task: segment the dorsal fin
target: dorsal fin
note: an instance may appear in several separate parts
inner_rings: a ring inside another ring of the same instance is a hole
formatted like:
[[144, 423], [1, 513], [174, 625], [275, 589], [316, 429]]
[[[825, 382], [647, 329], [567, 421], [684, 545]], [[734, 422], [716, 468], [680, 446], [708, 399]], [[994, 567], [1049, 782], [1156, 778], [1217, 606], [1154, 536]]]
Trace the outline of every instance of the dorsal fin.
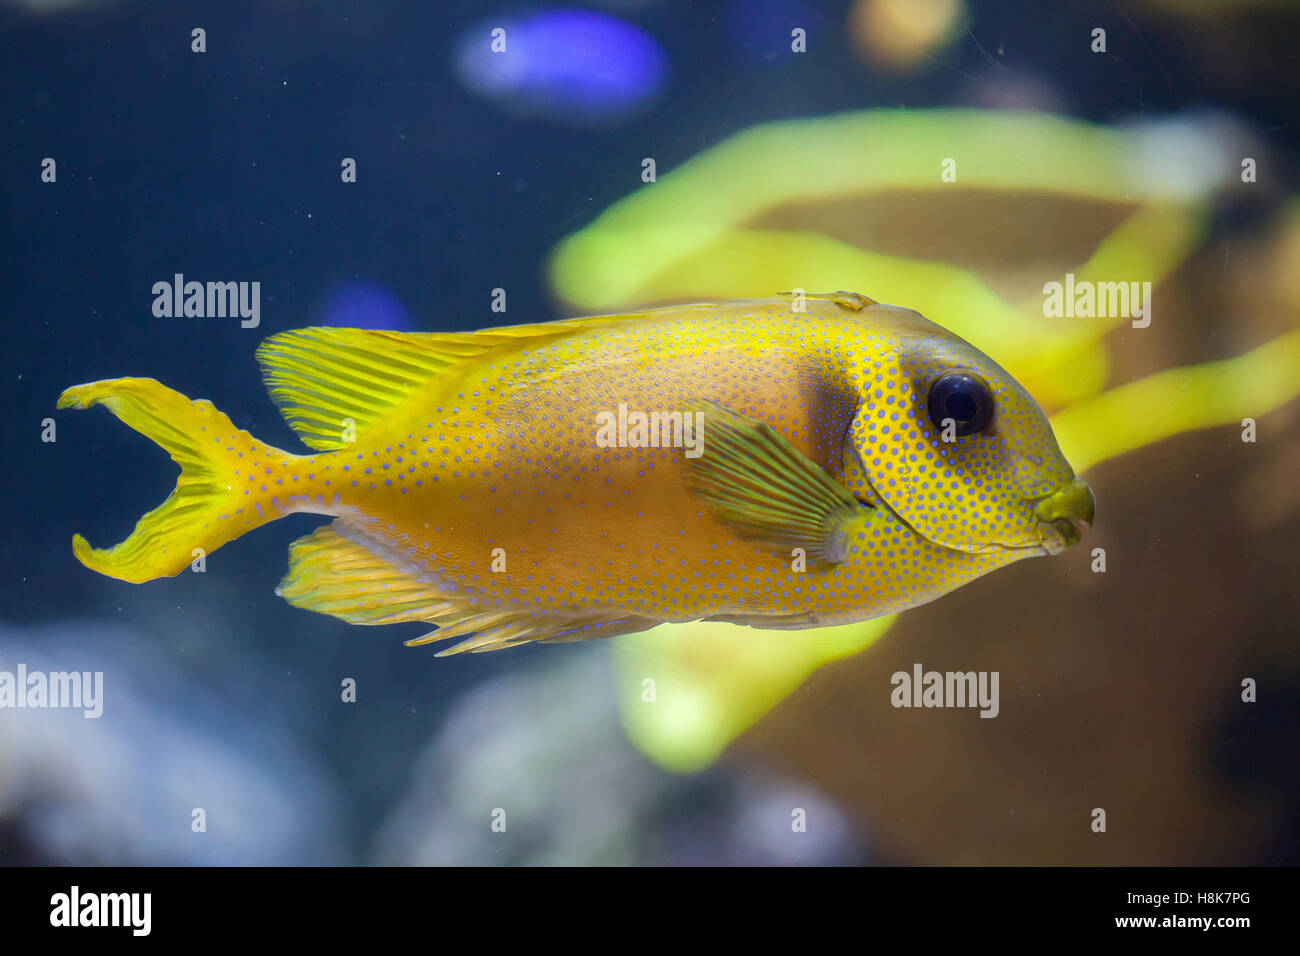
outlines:
[[622, 323], [633, 316], [616, 315], [507, 327], [467, 333], [408, 333], [380, 330], [315, 327], [277, 333], [261, 343], [256, 353], [268, 391], [286, 419], [307, 446], [323, 451], [343, 448], [346, 421], [351, 420], [358, 434], [414, 391], [451, 368], [490, 351], [520, 344], [521, 340], [555, 338], [584, 328]]

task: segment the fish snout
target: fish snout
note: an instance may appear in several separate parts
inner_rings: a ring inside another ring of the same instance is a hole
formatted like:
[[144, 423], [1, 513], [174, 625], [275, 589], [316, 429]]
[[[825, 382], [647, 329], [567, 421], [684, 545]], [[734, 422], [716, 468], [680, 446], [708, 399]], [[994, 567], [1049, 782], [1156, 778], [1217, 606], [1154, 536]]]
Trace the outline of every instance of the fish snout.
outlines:
[[1089, 485], [1081, 479], [1075, 478], [1061, 486], [1055, 491], [1039, 500], [1035, 506], [1034, 513], [1038, 520], [1042, 545], [1049, 554], [1057, 554], [1078, 543], [1081, 539], [1084, 531], [1093, 523], [1095, 515], [1095, 498]]

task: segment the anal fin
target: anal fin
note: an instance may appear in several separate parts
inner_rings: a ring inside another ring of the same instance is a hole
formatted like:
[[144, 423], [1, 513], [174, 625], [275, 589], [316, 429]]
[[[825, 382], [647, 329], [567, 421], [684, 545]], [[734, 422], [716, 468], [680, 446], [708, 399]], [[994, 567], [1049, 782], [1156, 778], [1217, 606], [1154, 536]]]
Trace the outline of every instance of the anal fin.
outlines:
[[371, 625], [428, 620], [453, 610], [452, 603], [438, 589], [437, 582], [409, 568], [401, 568], [340, 531], [342, 518], [290, 544], [290, 569], [275, 591], [293, 606], [341, 618], [349, 623]]
[[589, 611], [564, 609], [520, 611], [504, 609], [500, 611], [482, 610], [478, 613], [467, 615], [454, 623], [447, 622], [437, 630], [406, 643], [411, 646], [464, 637], [460, 643], [437, 652], [440, 657], [463, 653], [475, 653], [499, 650], [530, 642], [553, 643], [594, 640], [648, 630], [661, 622], [652, 619], [611, 610]]
[[410, 646], [460, 638], [462, 642], [439, 652], [439, 656], [501, 649], [529, 642], [558, 642], [590, 640], [646, 630], [660, 623], [656, 620], [607, 609], [594, 609], [491, 607], [466, 594], [445, 591], [437, 579], [384, 553], [385, 549], [345, 519], [339, 519], [290, 545], [290, 568], [276, 592], [293, 606], [334, 616], [354, 624], [373, 625], [420, 621], [438, 624], [440, 629], [406, 643]]

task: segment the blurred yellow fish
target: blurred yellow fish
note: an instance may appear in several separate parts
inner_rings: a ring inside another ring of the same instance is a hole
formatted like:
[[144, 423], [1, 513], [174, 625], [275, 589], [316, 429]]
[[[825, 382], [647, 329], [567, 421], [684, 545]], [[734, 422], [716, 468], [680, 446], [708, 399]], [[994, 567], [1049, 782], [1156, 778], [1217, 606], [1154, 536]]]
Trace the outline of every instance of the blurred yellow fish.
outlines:
[[363, 625], [425, 620], [439, 629], [410, 643], [465, 638], [448, 652], [491, 650], [532, 641], [586, 640], [702, 618], [778, 629], [850, 623], [916, 606], [1022, 557], [1055, 553], [1074, 543], [1093, 518], [1093, 494], [1063, 459], [1044, 413], [1016, 381], [985, 355], [912, 310], [879, 304], [853, 292], [683, 306], [470, 333], [428, 334], [314, 327], [276, 334], [256, 352], [271, 395], [313, 455], [284, 452], [252, 438], [206, 401], [193, 401], [151, 379], [117, 379], [76, 386], [61, 395], [58, 407], [104, 406], [167, 450], [182, 469], [173, 494], [116, 547], [100, 551], [76, 535], [74, 553], [88, 568], [138, 583], [185, 570], [197, 548], [206, 553], [254, 528], [295, 511], [331, 515], [336, 520], [295, 542], [279, 593], [292, 604]]

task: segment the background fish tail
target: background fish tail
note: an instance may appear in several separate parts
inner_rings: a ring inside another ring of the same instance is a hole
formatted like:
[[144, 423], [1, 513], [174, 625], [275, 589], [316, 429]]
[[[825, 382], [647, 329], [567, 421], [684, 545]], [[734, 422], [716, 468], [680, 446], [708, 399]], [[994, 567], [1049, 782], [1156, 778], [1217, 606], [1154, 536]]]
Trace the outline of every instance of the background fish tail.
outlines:
[[162, 504], [143, 516], [127, 539], [109, 549], [94, 549], [80, 533], [73, 537], [73, 551], [84, 565], [105, 575], [136, 583], [179, 573], [198, 557], [281, 515], [278, 509], [263, 504], [262, 483], [249, 480], [258, 464], [266, 468], [297, 458], [254, 439], [248, 432], [236, 429], [230, 419], [205, 400], [192, 400], [150, 378], [121, 378], [74, 386], [59, 396], [58, 408], [87, 408], [101, 403], [126, 424], [163, 447], [182, 470], [174, 490]]

